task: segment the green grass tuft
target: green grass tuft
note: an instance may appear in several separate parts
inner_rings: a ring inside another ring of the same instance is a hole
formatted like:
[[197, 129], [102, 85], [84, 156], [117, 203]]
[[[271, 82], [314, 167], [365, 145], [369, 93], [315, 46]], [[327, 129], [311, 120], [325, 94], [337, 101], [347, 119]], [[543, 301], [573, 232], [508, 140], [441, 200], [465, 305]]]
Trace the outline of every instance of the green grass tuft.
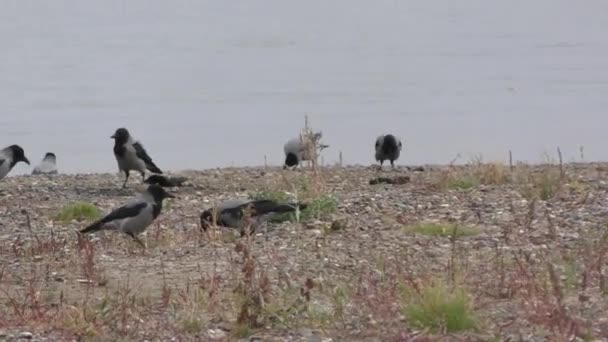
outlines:
[[91, 221], [97, 219], [101, 216], [101, 212], [93, 205], [89, 203], [81, 202], [74, 202], [68, 204], [61, 209], [60, 213], [56, 215], [55, 219], [64, 223], [70, 222], [74, 220], [79, 221]]
[[418, 292], [408, 288], [403, 289], [405, 303], [402, 307], [402, 313], [410, 324], [415, 327], [421, 329], [428, 329], [431, 331], [441, 333], [449, 333], [473, 330], [477, 329], [478, 325], [468, 294], [464, 288], [458, 287], [452, 290], [442, 283], [438, 283], [428, 287], [423, 288]]
[[204, 326], [204, 325], [203, 321], [197, 318], [189, 318], [191, 319], [186, 319], [182, 320], [182, 330], [186, 333], [194, 335], [199, 333], [203, 330]]
[[452, 224], [432, 223], [420, 223], [412, 225], [407, 226], [403, 229], [408, 233], [414, 233], [421, 234], [429, 236], [442, 237], [451, 237], [455, 232], [455, 237], [472, 236], [476, 235], [480, 233], [478, 229], [471, 227]]
[[238, 324], [233, 330], [233, 334], [236, 338], [243, 339], [249, 338], [253, 333], [253, 330], [248, 325], [244, 324]]
[[476, 187], [480, 184], [479, 180], [472, 176], [468, 175], [465, 175], [461, 177], [452, 178], [447, 181], [447, 188], [455, 190], [468, 190]]
[[333, 196], [327, 195], [323, 195], [309, 202], [306, 209], [302, 210], [301, 215], [301, 221], [307, 221], [313, 219], [322, 219], [336, 212], [337, 208], [337, 200]]

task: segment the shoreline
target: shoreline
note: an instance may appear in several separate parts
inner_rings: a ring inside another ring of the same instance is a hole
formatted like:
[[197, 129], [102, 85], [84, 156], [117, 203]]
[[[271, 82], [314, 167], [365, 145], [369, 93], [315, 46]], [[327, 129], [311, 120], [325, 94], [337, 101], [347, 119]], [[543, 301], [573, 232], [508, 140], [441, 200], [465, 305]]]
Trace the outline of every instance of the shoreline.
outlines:
[[[254, 170], [273, 171], [282, 170], [282, 165], [253, 165], [249, 166], [225, 166], [209, 168], [195, 169], [168, 169], [163, 173], [166, 175], [172, 175], [193, 174], [227, 170]], [[465, 168], [481, 164], [486, 164], [499, 165], [509, 167], [509, 163], [495, 162], [487, 161], [489, 162], [473, 162], [446, 164], [436, 163], [414, 164], [396, 164], [396, 171], [406, 172], [416, 168], [421, 168], [439, 170], [447, 168]], [[114, 172], [81, 172], [67, 173], [61, 172], [55, 175], [33, 175], [30, 173], [8, 174], [7, 177], [37, 177], [76, 176], [102, 176], [119, 175], [120, 171]], [[376, 163], [374, 164], [351, 164], [341, 165], [337, 164], [327, 165], [320, 165], [319, 170], [334, 170], [339, 169], [349, 170], [375, 169], [380, 165]], [[565, 167], [581, 167], [604, 166], [608, 167], [608, 161], [585, 161], [565, 162], [561, 165]], [[559, 162], [547, 162], [531, 163], [517, 162], [513, 164], [513, 168], [524, 167], [542, 168], [555, 166], [559, 167]], [[307, 171], [311, 170], [309, 166], [301, 167], [297, 171]], [[383, 171], [391, 171], [390, 166], [384, 165]], [[145, 173], [148, 176], [152, 173]], [[289, 172], [295, 170], [285, 170]]]
[[[0, 182], [0, 307], [0, 333], [16, 337], [27, 332], [39, 341], [64, 340], [88, 336], [117, 340], [250, 340], [251, 336], [273, 341], [362, 340], [404, 339], [419, 336], [470, 340], [515, 339], [523, 334], [527, 340], [557, 339], [561, 330], [550, 321], [537, 318], [566, 306], [561, 318], [596, 337], [607, 336], [608, 302], [604, 299], [605, 265], [590, 263], [608, 252], [604, 234], [608, 207], [607, 164], [592, 162], [559, 166], [522, 166], [511, 172], [508, 166], [493, 164], [429, 168], [424, 171], [377, 171], [373, 166], [324, 167], [317, 178], [312, 171], [285, 172], [279, 167], [220, 168], [185, 172], [191, 185], [168, 189], [178, 197], [166, 202], [158, 219], [141, 237], [147, 245], [146, 252], [117, 232], [106, 231], [79, 239], [76, 231], [93, 219], [89, 217], [58, 218], [73, 203], [85, 203], [105, 213], [123, 203], [142, 188], [141, 178], [134, 178], [124, 190], [119, 173], [7, 177]], [[273, 223], [250, 239], [242, 239], [235, 230], [222, 228], [201, 234], [198, 217], [204, 209], [228, 198], [258, 196], [286, 196], [285, 191], [312, 205], [316, 210], [303, 216], [300, 222]], [[478, 328], [446, 332], [421, 329], [410, 314], [416, 303], [427, 299], [413, 294], [445, 281], [467, 295], [471, 302], [468, 314]], [[392, 179], [408, 176], [404, 183], [370, 185], [370, 180], [380, 177]], [[553, 284], [549, 270], [558, 275]], [[115, 321], [114, 317], [126, 317], [126, 322]], [[558, 287], [562, 297], [553, 295]], [[263, 305], [256, 302], [263, 295]]]

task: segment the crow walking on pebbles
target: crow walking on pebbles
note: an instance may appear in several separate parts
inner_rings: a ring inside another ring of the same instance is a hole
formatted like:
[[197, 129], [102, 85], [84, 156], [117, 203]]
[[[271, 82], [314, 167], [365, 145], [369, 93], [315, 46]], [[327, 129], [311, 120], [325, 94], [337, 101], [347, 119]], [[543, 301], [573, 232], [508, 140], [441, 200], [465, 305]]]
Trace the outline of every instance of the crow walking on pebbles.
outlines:
[[175, 197], [167, 192], [161, 187], [156, 185], [150, 185], [146, 190], [139, 194], [125, 205], [116, 209], [101, 219], [93, 223], [79, 232], [82, 233], [91, 233], [103, 230], [117, 230], [130, 236], [145, 249], [143, 242], [138, 238], [138, 234], [142, 233], [161, 213], [163, 199]]
[[389, 160], [393, 169], [394, 169], [394, 161], [398, 159], [400, 155], [402, 148], [402, 143], [400, 139], [391, 134], [385, 134], [387, 135], [382, 135], [377, 138], [375, 144], [375, 159], [380, 162], [380, 167], [382, 168], [383, 163], [385, 160]]
[[126, 176], [122, 187], [125, 188], [131, 171], [138, 171], [142, 176], [142, 180], [145, 179], [145, 172], [148, 170], [153, 173], [161, 174], [163, 173], [154, 163], [141, 143], [136, 140], [132, 137], [127, 129], [123, 128], [119, 128], [111, 137], [115, 142], [113, 151], [117, 161], [120, 170], [124, 172]]
[[[230, 200], [221, 203], [215, 207], [205, 210], [201, 215], [201, 227], [205, 232], [213, 225], [240, 229], [241, 236], [245, 235], [245, 228], [249, 226], [251, 234], [260, 226], [270, 220], [274, 215], [283, 213], [294, 212], [297, 210], [302, 210], [306, 208], [306, 204], [300, 204], [288, 203], [282, 204], [272, 200]], [[249, 223], [245, 220], [248, 216], [251, 220]]]
[[18, 145], [12, 145], [0, 150], [0, 179], [4, 178], [13, 168], [18, 162], [23, 162], [30, 165], [29, 160], [25, 157], [24, 150]]
[[56, 162], [56, 157], [55, 153], [47, 152], [40, 164], [37, 165], [32, 172], [32, 175], [50, 175], [58, 173]]

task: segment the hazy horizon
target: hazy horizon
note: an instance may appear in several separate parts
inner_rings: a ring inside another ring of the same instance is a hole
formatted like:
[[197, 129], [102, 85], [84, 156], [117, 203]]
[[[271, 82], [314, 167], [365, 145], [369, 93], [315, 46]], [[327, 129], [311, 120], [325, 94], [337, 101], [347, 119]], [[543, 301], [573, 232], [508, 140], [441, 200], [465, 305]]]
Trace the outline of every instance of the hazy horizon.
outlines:
[[545, 152], [554, 155], [559, 145], [566, 161], [579, 160], [579, 146], [584, 146], [585, 160], [608, 160], [604, 127], [608, 122], [608, 4], [597, 0], [580, 3], [562, 0], [521, 1], [494, 3], [480, 0], [446, 1], [346, 1], [291, 3], [275, 0], [260, 2], [177, 1], [84, 2], [60, 1], [47, 2], [7, 1], [0, 13], [0, 75], [0, 147], [20, 143], [33, 166], [18, 164], [11, 174], [29, 173], [48, 151], [56, 153], [60, 173], [117, 172], [110, 136], [117, 127], [127, 127], [142, 143], [162, 170], [174, 170], [263, 165], [265, 154], [271, 166], [283, 163], [283, 143], [298, 134], [308, 113], [313, 128], [324, 132], [324, 142], [331, 146], [322, 153], [326, 164], [334, 164], [342, 151], [345, 164], [374, 164], [374, 140], [380, 134], [391, 132], [404, 139], [404, 149], [398, 164], [446, 164], [460, 154], [462, 162], [481, 154], [485, 160], [507, 161], [511, 149], [516, 160], [541, 161]]

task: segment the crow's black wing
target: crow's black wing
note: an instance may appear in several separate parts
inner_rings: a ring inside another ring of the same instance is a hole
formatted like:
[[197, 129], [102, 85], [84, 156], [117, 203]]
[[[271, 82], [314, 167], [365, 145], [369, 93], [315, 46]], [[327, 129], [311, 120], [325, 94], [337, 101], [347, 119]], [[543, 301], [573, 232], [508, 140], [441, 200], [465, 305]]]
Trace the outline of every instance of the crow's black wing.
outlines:
[[114, 210], [109, 214], [102, 219], [102, 223], [110, 222], [116, 220], [123, 219], [136, 216], [149, 204], [145, 202], [140, 202], [138, 203], [129, 205], [129, 204], [125, 205]]
[[79, 232], [84, 233], [93, 232], [98, 230], [105, 224], [117, 220], [124, 219], [137, 216], [148, 204], [144, 202], [133, 204], [128, 204], [118, 208], [113, 211], [109, 214], [85, 228]]

